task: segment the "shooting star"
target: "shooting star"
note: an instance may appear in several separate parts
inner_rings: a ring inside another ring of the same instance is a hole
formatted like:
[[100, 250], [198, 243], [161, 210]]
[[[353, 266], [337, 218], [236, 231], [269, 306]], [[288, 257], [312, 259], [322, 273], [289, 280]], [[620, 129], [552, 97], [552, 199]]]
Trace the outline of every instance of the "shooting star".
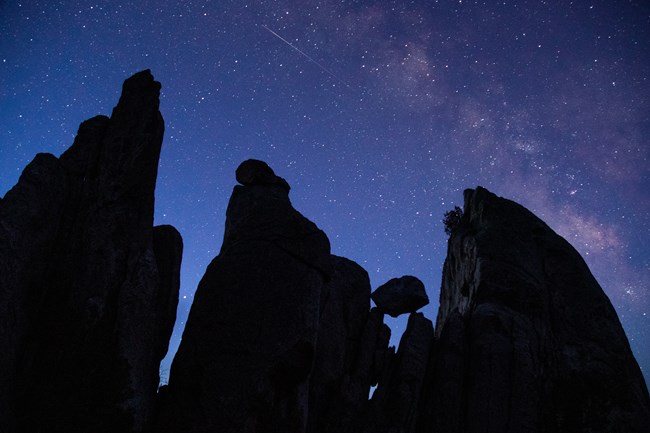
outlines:
[[262, 27], [268, 31], [273, 35], [288, 45], [303, 56], [316, 65], [321, 69], [342, 83], [349, 88], [352, 88], [347, 82], [338, 76], [301, 50], [288, 41], [278, 34], [263, 24]]

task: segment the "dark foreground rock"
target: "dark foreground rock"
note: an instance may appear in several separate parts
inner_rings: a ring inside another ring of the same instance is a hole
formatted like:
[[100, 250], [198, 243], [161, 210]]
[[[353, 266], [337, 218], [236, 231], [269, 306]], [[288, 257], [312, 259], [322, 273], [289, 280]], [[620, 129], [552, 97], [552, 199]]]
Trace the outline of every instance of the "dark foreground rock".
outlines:
[[525, 208], [480, 188], [465, 191], [464, 216], [450, 238], [448, 255], [445, 262], [436, 331], [439, 341], [431, 369], [430, 394], [421, 414], [422, 431], [502, 433], [511, 432], [648, 432], [650, 425], [650, 406], [645, 383], [614, 309], [578, 253], [564, 240]]
[[399, 347], [388, 373], [378, 386], [370, 402], [370, 408], [365, 420], [363, 432], [372, 433], [389, 433], [393, 432], [416, 433], [417, 424], [421, 415], [421, 401], [430, 355], [434, 341], [434, 330], [431, 321], [425, 318], [422, 313], [412, 313], [409, 318], [407, 327], [401, 339]]
[[[465, 212], [449, 239], [436, 326], [416, 310], [428, 302], [423, 284], [414, 276], [391, 280], [372, 295], [377, 307], [370, 310], [370, 284], [367, 272], [350, 260], [330, 255], [327, 236], [291, 206], [288, 183], [262, 161], [247, 160], [236, 170], [237, 181], [227, 211], [223, 246], [201, 280], [168, 383], [157, 392], [159, 363], [166, 351], [177, 307], [182, 240], [171, 226], [152, 227], [154, 188], [164, 123], [158, 109], [159, 85], [146, 70], [125, 81], [122, 96], [111, 117], [99, 116], [83, 123], [72, 147], [60, 157], [38, 154], [0, 205], [0, 432], [251, 433], [574, 433], [648, 433], [650, 424], [650, 405], [647, 388], [613, 307], [576, 251], [529, 211], [480, 187], [465, 193]], [[397, 351], [389, 346], [390, 330], [383, 322], [385, 314], [411, 313]]]
[[182, 245], [179, 233], [170, 226], [153, 228], [154, 191], [164, 126], [158, 107], [160, 86], [146, 70], [125, 81], [121, 97], [110, 118], [100, 115], [83, 123], [73, 144], [60, 158], [41, 153], [28, 165], [17, 184], [0, 203], [0, 376], [0, 423], [2, 432], [141, 432], [147, 430], [152, 416], [158, 383], [158, 365], [166, 352], [176, 313]]
[[322, 289], [331, 276], [329, 242], [325, 234], [293, 208], [288, 197], [288, 189], [266, 164], [247, 162], [237, 172], [248, 172], [247, 176], [237, 176], [247, 184], [235, 187], [227, 211], [224, 241], [219, 255], [212, 261], [199, 285], [178, 352], [171, 367], [170, 379], [161, 408], [160, 430], [174, 432], [303, 432], [307, 426], [309, 378], [313, 363], [320, 316]]
[[370, 284], [367, 272], [351, 260], [330, 255], [329, 242], [325, 234], [293, 208], [288, 197], [289, 185], [262, 161], [247, 160], [237, 169], [236, 178], [244, 185], [235, 187], [228, 207], [224, 241], [220, 254], [212, 261], [200, 283], [179, 350], [172, 365], [169, 384], [160, 395], [158, 432], [271, 432], [294, 433], [359, 433], [366, 413], [370, 388], [385, 370], [386, 360], [392, 353], [387, 347], [391, 332], [383, 323], [383, 314], [370, 309]]
[[376, 289], [371, 296], [373, 300], [380, 310], [393, 317], [397, 317], [402, 314], [415, 312], [429, 303], [429, 299], [426, 293], [424, 285], [417, 277], [411, 276], [403, 276], [399, 278], [393, 278]]
[[332, 279], [322, 288], [316, 349], [310, 379], [309, 398], [308, 431], [312, 433], [334, 431], [346, 431], [346, 428], [351, 428], [350, 423], [359, 418], [361, 408], [366, 401], [370, 386], [369, 381], [359, 377], [355, 370], [364, 329], [368, 318], [370, 303], [370, 282], [367, 272], [354, 262], [341, 257], [331, 256], [332, 266]]
[[[377, 297], [378, 308], [369, 311], [369, 284], [366, 272], [351, 261], [329, 255], [326, 236], [291, 207], [284, 182], [264, 163], [247, 161], [238, 169], [238, 178], [247, 185], [235, 187], [228, 210], [225, 239], [220, 255], [210, 265], [200, 285], [180, 349], [172, 367], [170, 385], [161, 396], [160, 432], [234, 432], [343, 433], [530, 432], [647, 432], [649, 398], [645, 384], [611, 304], [573, 248], [522, 206], [497, 197], [482, 188], [466, 192], [465, 215], [450, 238], [435, 334], [432, 323], [421, 314], [412, 312], [397, 352], [388, 345], [390, 331], [383, 322], [383, 312], [414, 311], [418, 303], [404, 300], [415, 293], [422, 303], [422, 285], [413, 277], [393, 281], [377, 292], [389, 300]], [[369, 388], [376, 385], [376, 390], [369, 401]], [[386, 307], [393, 301], [401, 307]]]

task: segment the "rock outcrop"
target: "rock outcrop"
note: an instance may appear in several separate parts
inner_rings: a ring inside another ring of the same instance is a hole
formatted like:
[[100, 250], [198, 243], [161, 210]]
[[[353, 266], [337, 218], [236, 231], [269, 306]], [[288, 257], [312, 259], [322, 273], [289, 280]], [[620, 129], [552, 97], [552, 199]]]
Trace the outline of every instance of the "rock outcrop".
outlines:
[[171, 226], [153, 227], [154, 190], [164, 126], [158, 107], [160, 86], [146, 70], [125, 81], [121, 97], [110, 118], [98, 116], [83, 123], [73, 144], [60, 158], [41, 153], [28, 165], [17, 184], [0, 203], [0, 353], [0, 424], [5, 432], [62, 432], [83, 431], [106, 432], [141, 432], [147, 430], [154, 411], [160, 361], [166, 352], [176, 313], [182, 245], [180, 234]]
[[429, 300], [425, 290], [424, 284], [417, 277], [411, 276], [403, 276], [399, 278], [393, 278], [379, 287], [372, 293], [371, 297], [379, 309], [393, 317], [397, 317], [402, 314], [415, 312], [429, 303]]
[[243, 186], [235, 186], [228, 208], [224, 239], [220, 254], [212, 261], [199, 285], [179, 350], [172, 365], [169, 384], [160, 394], [158, 430], [162, 432], [272, 432], [295, 433], [358, 432], [363, 427], [370, 389], [387, 369], [388, 360], [393, 353], [388, 347], [391, 332], [383, 322], [383, 314], [375, 309], [370, 311], [370, 284], [367, 272], [351, 260], [331, 255], [326, 235], [293, 208], [288, 197], [289, 185], [262, 161], [247, 160], [236, 170], [236, 178]]
[[[245, 185], [235, 187], [228, 210], [224, 242], [221, 253], [209, 267], [199, 287], [179, 353], [174, 360], [169, 386], [162, 395], [160, 432], [198, 432], [202, 431], [318, 433], [343, 432], [417, 433], [452, 432], [643, 432], [648, 424], [648, 393], [612, 306], [574, 249], [526, 209], [480, 188], [466, 191], [465, 213], [449, 241], [436, 332], [428, 319], [414, 311], [426, 302], [422, 283], [413, 276], [392, 280], [372, 294], [378, 307], [368, 312], [370, 298], [368, 276], [362, 268], [348, 260], [330, 255], [326, 236], [292, 208], [288, 198], [289, 185], [261, 161], [245, 161], [237, 171], [237, 179]], [[410, 312], [408, 324], [397, 351], [388, 346], [390, 331], [383, 322], [383, 314]], [[371, 385], [378, 389], [368, 398]]]
[[422, 313], [412, 313], [409, 318], [406, 330], [401, 339], [399, 347], [391, 366], [390, 370], [379, 384], [370, 402], [370, 408], [364, 424], [363, 432], [389, 433], [393, 432], [416, 433], [417, 424], [421, 414], [421, 398], [426, 380], [427, 368], [432, 347], [434, 343], [434, 330], [431, 321], [425, 318]]
[[225, 234], [220, 254], [212, 261], [199, 285], [178, 352], [171, 367], [169, 384], [161, 401], [160, 430], [175, 432], [297, 432], [305, 430], [308, 414], [309, 378], [314, 358], [324, 286], [331, 278], [329, 242], [325, 234], [293, 208], [288, 197], [288, 186], [263, 162], [250, 160], [243, 163], [237, 171], [238, 177], [245, 185], [235, 187], [227, 209]]
[[430, 394], [422, 412], [423, 431], [502, 433], [511, 432], [646, 432], [650, 426], [650, 404], [645, 383], [613, 307], [576, 250], [524, 207], [479, 188], [465, 191], [464, 215], [450, 238], [448, 255], [444, 267], [436, 334], [439, 339], [431, 369]]
[[370, 379], [359, 375], [356, 369], [364, 330], [368, 319], [370, 303], [370, 282], [367, 272], [354, 262], [341, 257], [331, 256], [332, 266], [332, 278], [323, 288], [321, 292], [320, 313], [315, 354], [310, 378], [309, 397], [308, 430], [311, 433], [356, 431], [354, 423], [360, 416], [366, 402], [370, 386]]
[[[408, 276], [391, 280], [371, 294], [368, 273], [353, 261], [331, 255], [327, 236], [291, 206], [288, 183], [261, 160], [245, 160], [236, 171], [237, 182], [228, 205], [223, 245], [200, 282], [179, 349], [172, 365], [169, 384], [157, 390], [159, 364], [167, 349], [177, 307], [182, 240], [173, 226], [153, 227], [154, 189], [164, 124], [157, 108], [160, 86], [146, 70], [125, 81], [121, 100], [110, 117], [98, 116], [83, 123], [72, 147], [59, 158], [41, 153], [27, 166], [18, 183], [0, 203], [0, 432], [251, 433], [543, 433], [604, 432], [647, 433], [650, 429], [650, 400], [646, 386], [613, 307], [577, 252], [527, 209], [480, 188], [465, 191], [465, 209], [448, 242], [436, 327], [417, 310], [429, 302], [421, 280]], [[384, 322], [384, 314], [395, 316], [411, 313], [397, 351], [389, 345], [391, 331]], [[371, 295], [377, 307], [370, 309]]]

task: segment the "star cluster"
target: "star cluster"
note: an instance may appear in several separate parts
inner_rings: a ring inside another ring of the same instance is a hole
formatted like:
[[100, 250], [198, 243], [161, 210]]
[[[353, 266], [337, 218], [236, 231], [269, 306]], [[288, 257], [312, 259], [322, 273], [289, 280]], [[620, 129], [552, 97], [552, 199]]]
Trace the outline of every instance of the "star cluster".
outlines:
[[[650, 143], [650, 7], [642, 1], [563, 2], [529, 1], [480, 2], [476, 1], [216, 1], [0, 2], [0, 192], [8, 191], [36, 152], [61, 153], [71, 144], [80, 122], [99, 113], [109, 114], [119, 95], [122, 80], [147, 67], [162, 84], [161, 109], [167, 123], [156, 193], [156, 224], [172, 224], [180, 230], [185, 244], [178, 322], [163, 369], [167, 368], [180, 339], [194, 291], [208, 263], [219, 252], [226, 209], [237, 165], [246, 158], [264, 159], [291, 184], [294, 206], [323, 229], [330, 238], [333, 253], [351, 258], [368, 270], [373, 288], [393, 277], [412, 273], [424, 281], [433, 304], [424, 309], [428, 318], [435, 318], [446, 240], [441, 221], [443, 212], [462, 203], [462, 189], [482, 185], [531, 209], [577, 248], [614, 304], [647, 380], [650, 372], [650, 234]], [[391, 320], [395, 343], [405, 325], [404, 319]]]

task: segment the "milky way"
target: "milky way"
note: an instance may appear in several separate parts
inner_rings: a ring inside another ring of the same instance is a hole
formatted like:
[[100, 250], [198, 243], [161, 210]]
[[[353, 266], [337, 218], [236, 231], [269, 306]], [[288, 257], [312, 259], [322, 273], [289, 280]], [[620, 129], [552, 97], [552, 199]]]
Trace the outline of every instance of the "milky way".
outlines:
[[[462, 189], [480, 185], [526, 206], [572, 243], [583, 256], [615, 306], [647, 380], [650, 376], [650, 169], [650, 43], [650, 7], [643, 1], [555, 2], [383, 1], [185, 2], [0, 2], [0, 194], [13, 187], [25, 165], [39, 152], [61, 153], [71, 144], [80, 122], [97, 114], [108, 114], [117, 102], [123, 79], [147, 67], [163, 85], [160, 108], [167, 123], [156, 193], [156, 223], [176, 225], [185, 242], [179, 319], [169, 351], [176, 351], [198, 281], [220, 247], [227, 204], [237, 165], [246, 158], [264, 159], [291, 184], [293, 205], [327, 233], [334, 253], [355, 260], [369, 271], [373, 288], [395, 276], [413, 274], [425, 282], [432, 304], [423, 310], [429, 318], [435, 318], [446, 240], [441, 220], [444, 211], [462, 203]], [[406, 320], [390, 320], [396, 344]], [[168, 370], [171, 354], [162, 364]]]

